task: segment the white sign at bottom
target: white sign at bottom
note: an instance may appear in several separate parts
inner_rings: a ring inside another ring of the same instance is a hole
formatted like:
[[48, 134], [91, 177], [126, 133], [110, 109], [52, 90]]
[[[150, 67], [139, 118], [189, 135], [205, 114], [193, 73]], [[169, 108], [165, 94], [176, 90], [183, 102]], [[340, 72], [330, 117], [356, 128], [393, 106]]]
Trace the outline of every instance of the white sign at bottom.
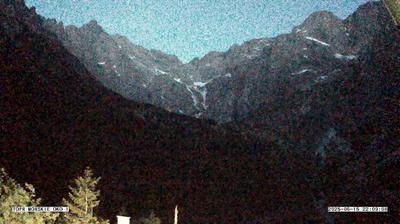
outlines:
[[117, 224], [130, 224], [130, 217], [122, 216], [117, 216]]

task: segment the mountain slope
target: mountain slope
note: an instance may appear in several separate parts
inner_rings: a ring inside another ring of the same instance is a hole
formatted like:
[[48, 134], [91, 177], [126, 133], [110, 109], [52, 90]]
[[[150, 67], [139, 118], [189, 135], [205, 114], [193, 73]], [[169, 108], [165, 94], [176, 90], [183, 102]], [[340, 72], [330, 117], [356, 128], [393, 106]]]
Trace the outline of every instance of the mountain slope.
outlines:
[[312, 13], [301, 25], [295, 27], [291, 33], [272, 38], [264, 38], [251, 40], [239, 45], [234, 45], [226, 52], [210, 52], [201, 59], [197, 58], [186, 64], [181, 63], [178, 58], [155, 50], [148, 50], [133, 44], [125, 37], [118, 35], [110, 36], [94, 21], [79, 28], [72, 26], [65, 27], [54, 20], [46, 20], [43, 26], [57, 35], [67, 49], [81, 60], [93, 75], [106, 86], [130, 99], [159, 106], [173, 112], [210, 119], [222, 123], [244, 119], [250, 111], [264, 106], [270, 99], [279, 83], [288, 82], [295, 89], [312, 88], [312, 84], [316, 79], [325, 82], [336, 78], [341, 70], [356, 59], [363, 49], [371, 44], [374, 38], [384, 37], [385, 27], [392, 23], [389, 15], [381, 2], [375, 2], [361, 8], [343, 21], [330, 12], [324, 11]]
[[67, 49], [81, 60], [85, 65], [104, 85], [127, 98], [140, 102], [150, 103], [174, 112], [187, 114], [193, 116], [201, 111], [201, 107], [199, 94], [194, 87], [192, 78], [188, 76], [187, 70], [184, 66], [176, 57], [154, 50], [148, 50], [133, 44], [125, 37], [118, 35], [112, 36], [108, 34], [98, 25], [96, 21], [92, 21], [79, 28], [71, 25], [65, 27], [54, 20], [45, 20], [44, 27], [57, 35]]
[[246, 118], [251, 110], [264, 109], [268, 108], [271, 100], [275, 97], [282, 96], [282, 89], [288, 89], [288, 91], [313, 89], [316, 82], [330, 82], [340, 76], [345, 75], [342, 71], [350, 64], [355, 63], [361, 54], [366, 54], [365, 50], [377, 39], [387, 40], [386, 35], [392, 35], [396, 29], [382, 3], [378, 2], [371, 2], [361, 7], [345, 20], [341, 20], [329, 12], [315, 12], [302, 24], [294, 28], [292, 33], [265, 40], [269, 44], [264, 47], [259, 56], [246, 63], [228, 67], [227, 72], [232, 73], [232, 80], [215, 82], [207, 86], [209, 107], [203, 116], [221, 122], [239, 121]]
[[[351, 16], [343, 22], [353, 40], [352, 48], [358, 51], [357, 56], [336, 70], [337, 66], [326, 65], [323, 69], [315, 70], [316, 76], [327, 77], [314, 79], [312, 74], [303, 73], [305, 80], [309, 79], [306, 88], [289, 79], [272, 80], [267, 78], [257, 81], [261, 83], [270, 83], [271, 92], [265, 105], [250, 111], [248, 116], [233, 125], [240, 124], [237, 130], [246, 130], [268, 139], [279, 139], [281, 146], [300, 150], [314, 160], [321, 173], [328, 174], [325, 178], [315, 182], [324, 206], [335, 204], [352, 204], [355, 200], [359, 204], [386, 204], [396, 212], [400, 186], [397, 180], [400, 173], [400, 162], [398, 153], [400, 130], [399, 110], [400, 94], [400, 30], [394, 26], [382, 4], [376, 2], [363, 5]], [[359, 222], [366, 222], [372, 220], [361, 216], [352, 216]], [[268, 66], [261, 74], [270, 75]], [[355, 185], [364, 187], [354, 188]]]
[[[247, 140], [208, 124], [162, 111], [150, 106], [131, 102], [106, 89], [89, 74], [74, 56], [70, 55], [53, 36], [42, 28], [33, 10], [29, 10], [21, 3], [2, 1], [0, 5], [1, 37], [0, 41], [4, 47], [0, 50], [2, 92], [0, 100], [2, 123], [1, 150], [0, 165], [5, 167], [21, 182], [28, 182], [35, 185], [45, 204], [58, 204], [67, 191], [68, 183], [87, 165], [92, 166], [97, 174], [103, 177], [100, 186], [102, 193], [100, 214], [109, 218], [114, 218], [120, 208], [127, 207], [128, 213], [138, 217], [145, 215], [148, 209], [155, 209], [162, 216], [164, 223], [172, 220], [172, 210], [176, 204], [180, 205], [181, 219], [192, 223], [217, 222], [226, 222], [245, 223], [244, 217], [254, 218], [262, 214], [262, 197], [266, 189], [257, 187], [265, 181], [264, 163], [254, 156], [270, 147], [263, 143]], [[241, 209], [242, 204], [258, 200], [259, 209]]]
[[220, 79], [227, 80], [231, 77], [230, 73], [224, 71], [229, 67], [246, 62], [260, 55], [263, 46], [269, 43], [263, 40], [253, 40], [240, 45], [233, 46], [227, 53], [211, 52], [202, 58], [193, 60], [189, 63], [183, 64], [177, 57], [154, 50], [148, 50], [140, 46], [133, 44], [124, 36], [107, 34], [96, 21], [92, 21], [79, 28], [72, 25], [64, 27], [62, 23], [58, 23], [54, 20], [44, 20], [43, 25], [46, 29], [56, 34], [66, 48], [81, 60], [89, 71], [106, 86], [129, 99], [156, 105], [176, 113], [199, 117], [208, 109], [207, 97], [208, 93], [206, 86], [216, 80]]
[[[0, 84], [1, 88], [0, 103], [1, 126], [2, 134], [0, 138], [0, 166], [5, 168], [20, 182], [28, 182], [34, 185], [45, 204], [57, 205], [66, 194], [70, 182], [87, 165], [93, 166], [96, 175], [102, 176], [100, 187], [102, 194], [101, 215], [112, 219], [123, 206], [134, 216], [140, 217], [152, 208], [160, 214], [164, 222], [173, 220], [170, 213], [177, 203], [181, 206], [182, 219], [201, 224], [201, 220], [220, 221], [240, 221], [240, 213], [235, 214], [240, 200], [246, 201], [260, 193], [247, 192], [239, 198], [233, 195], [235, 190], [246, 191], [248, 185], [258, 177], [253, 173], [258, 165], [253, 157], [252, 151], [263, 151], [266, 145], [258, 145], [253, 141], [247, 140], [234, 133], [227, 132], [218, 127], [186, 117], [175, 115], [148, 105], [131, 102], [105, 88], [88, 73], [82, 64], [64, 49], [56, 37], [41, 27], [41, 18], [36, 15], [33, 9], [26, 8], [22, 1], [2, 1], [0, 3], [0, 19], [1, 23], [0, 36]], [[230, 184], [231, 188], [227, 189], [224, 184]], [[215, 212], [215, 216], [209, 217], [209, 214]], [[237, 170], [247, 170], [239, 174]], [[251, 174], [248, 179], [242, 177]], [[220, 205], [230, 209], [225, 210]]]

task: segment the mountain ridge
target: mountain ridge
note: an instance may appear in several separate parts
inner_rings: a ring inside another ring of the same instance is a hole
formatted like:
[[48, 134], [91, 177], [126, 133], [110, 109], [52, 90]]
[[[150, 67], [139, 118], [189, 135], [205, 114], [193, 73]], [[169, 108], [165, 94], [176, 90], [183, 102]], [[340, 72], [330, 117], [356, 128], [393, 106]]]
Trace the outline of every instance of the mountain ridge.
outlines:
[[[293, 28], [291, 33], [283, 34], [270, 38], [262, 38], [249, 40], [239, 45], [233, 45], [225, 52], [210, 52], [200, 58], [194, 59], [188, 63], [182, 63], [175, 55], [169, 55], [157, 50], [149, 50], [131, 43], [127, 38], [120, 35], [109, 35], [95, 22], [94, 30], [102, 30], [97, 38], [90, 34], [90, 26], [75, 27], [67, 30], [54, 20], [46, 20], [44, 26], [57, 34], [66, 47], [75, 55], [82, 60], [87, 68], [107, 87], [129, 99], [158, 106], [173, 112], [199, 118], [211, 119], [220, 123], [225, 123], [236, 119], [234, 115], [239, 113], [241, 117], [246, 116], [249, 107], [257, 108], [259, 103], [253, 102], [246, 102], [240, 106], [248, 97], [239, 97], [235, 90], [231, 93], [221, 92], [222, 86], [212, 82], [219, 77], [224, 77], [222, 83], [240, 82], [239, 74], [244, 67], [255, 67], [260, 66], [268, 60], [273, 61], [270, 67], [272, 76], [281, 73], [288, 76], [310, 68], [300, 68], [308, 65], [310, 60], [314, 60], [314, 66], [322, 66], [327, 63], [339, 67], [338, 61], [350, 61], [356, 58], [358, 52], [372, 40], [368, 35], [372, 33], [379, 33], [378, 27], [365, 31], [356, 30], [351, 27], [357, 25], [357, 21], [366, 21], [380, 12], [369, 10], [369, 18], [362, 15], [362, 10], [369, 5], [374, 9], [381, 8], [379, 2], [371, 2], [359, 7], [357, 11], [342, 20], [331, 12], [323, 11], [313, 13], [301, 24]], [[267, 55], [264, 51], [275, 51], [271, 58], [261, 58]], [[306, 53], [307, 49], [316, 56], [310, 59]], [[302, 58], [292, 57], [301, 53], [305, 52]], [[265, 93], [257, 92], [246, 94], [261, 95]], [[360, 19], [354, 20], [356, 13], [360, 15]], [[288, 41], [292, 41], [295, 45], [287, 45]], [[235, 108], [235, 102], [239, 102], [239, 107]], [[238, 89], [241, 84], [234, 84], [238, 87], [230, 89]], [[371, 24], [377, 23], [371, 20]]]

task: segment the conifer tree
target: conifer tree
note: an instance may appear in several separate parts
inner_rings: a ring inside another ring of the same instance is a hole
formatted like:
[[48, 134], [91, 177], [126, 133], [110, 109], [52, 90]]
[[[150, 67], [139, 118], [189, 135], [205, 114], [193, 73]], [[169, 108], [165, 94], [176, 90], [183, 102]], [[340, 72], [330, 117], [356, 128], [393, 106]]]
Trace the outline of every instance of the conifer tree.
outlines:
[[59, 214], [57, 213], [37, 213], [19, 212], [17, 213], [12, 211], [12, 207], [21, 207], [40, 206], [40, 198], [36, 198], [35, 191], [34, 187], [29, 184], [25, 184], [25, 188], [19, 184], [13, 179], [8, 176], [4, 169], [0, 169], [0, 224], [36, 224], [40, 223], [45, 224], [50, 224], [54, 223]]
[[97, 188], [98, 181], [100, 180], [100, 177], [96, 178], [93, 177], [93, 173], [91, 169], [87, 167], [84, 172], [83, 176], [79, 177], [75, 180], [75, 186], [70, 188], [70, 192], [67, 199], [63, 199], [64, 204], [69, 207], [69, 213], [65, 213], [64, 216], [66, 223], [71, 224], [105, 224], [110, 222], [107, 220], [101, 220], [96, 217], [94, 213], [94, 209], [99, 205], [99, 200], [100, 192]]

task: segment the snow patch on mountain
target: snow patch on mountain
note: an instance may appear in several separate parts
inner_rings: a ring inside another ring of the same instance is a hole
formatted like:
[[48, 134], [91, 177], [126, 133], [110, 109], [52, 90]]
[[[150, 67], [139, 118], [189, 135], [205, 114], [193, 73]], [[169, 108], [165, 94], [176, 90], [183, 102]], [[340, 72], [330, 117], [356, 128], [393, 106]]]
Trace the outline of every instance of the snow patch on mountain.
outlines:
[[114, 69], [112, 69], [116, 75], [117, 77], [121, 77], [121, 74], [118, 72], [116, 64], [115, 66], [114, 64], [112, 68]]
[[297, 33], [307, 33], [308, 31], [307, 30], [303, 30], [299, 28], [298, 28], [294, 31]]
[[181, 79], [179, 78], [173, 78], [176, 82], [181, 83], [182, 83]]
[[115, 72], [117, 77], [120, 77], [122, 75], [117, 71], [115, 69], [114, 73]]
[[249, 59], [252, 59], [258, 56], [259, 55], [251, 54], [246, 54], [245, 57]]
[[228, 78], [232, 77], [232, 74], [231, 73], [228, 73], [223, 76], [225, 77], [230, 77]]
[[194, 107], [198, 110], [200, 110], [200, 108], [198, 106], [198, 100], [197, 98], [190, 87], [187, 85], [185, 85], [187, 90], [190, 92], [193, 102]]
[[161, 75], [170, 74], [168, 72], [155, 68], [154, 71], [156, 74], [163, 74]]
[[194, 84], [192, 85], [200, 87], [204, 87], [207, 83], [201, 82], [194, 82]]
[[313, 80], [317, 83], [323, 82], [324, 81], [328, 79], [328, 76], [326, 75], [321, 75], [323, 76], [319, 76], [317, 79]]
[[259, 46], [255, 46], [254, 49], [256, 51], [261, 51], [262, 50]]
[[318, 43], [325, 46], [329, 46], [331, 45], [327, 43], [312, 37], [308, 36], [304, 38], [306, 38], [307, 39]]
[[353, 60], [357, 58], [357, 56], [355, 55], [343, 55], [339, 53], [337, 53], [333, 56], [335, 56], [335, 58], [343, 60], [349, 60], [347, 61], [352, 60]]
[[318, 78], [321, 80], [325, 80], [329, 77], [325, 75], [321, 76]]
[[298, 75], [303, 74], [307, 72], [311, 72], [313, 70], [309, 69], [304, 69], [298, 72], [292, 73], [292, 75]]
[[205, 88], [199, 93], [201, 93], [203, 100], [202, 101], [202, 105], [204, 109], [207, 109], [208, 105], [207, 107], [206, 102], [207, 89]]
[[[210, 79], [205, 82], [195, 81], [192, 86], [187, 86], [188, 90], [192, 88], [193, 88], [194, 91], [198, 92], [201, 96], [202, 99], [201, 104], [204, 109], [206, 109], [208, 108], [207, 103], [207, 87], [206, 89], [207, 84], [211, 83], [212, 82], [216, 79], [223, 77], [232, 77], [232, 74], [230, 73], [225, 73], [227, 74], [217, 76]], [[198, 103], [198, 101], [196, 101], [196, 106]], [[196, 97], [192, 95], [192, 99], [194, 97]]]

